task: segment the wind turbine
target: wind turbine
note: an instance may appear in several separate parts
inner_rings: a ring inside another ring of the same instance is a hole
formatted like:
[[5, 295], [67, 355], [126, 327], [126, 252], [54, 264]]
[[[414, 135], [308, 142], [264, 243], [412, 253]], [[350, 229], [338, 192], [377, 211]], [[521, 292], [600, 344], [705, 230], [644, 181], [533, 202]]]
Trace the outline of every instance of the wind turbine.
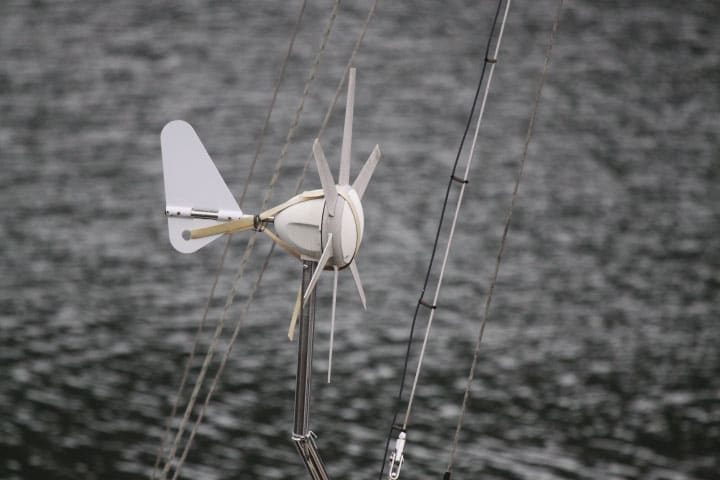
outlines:
[[[376, 145], [354, 181], [350, 183], [350, 172], [353, 114], [356, 70], [349, 70], [348, 88], [338, 181], [335, 182], [319, 139], [314, 140], [312, 148], [323, 189], [306, 191], [274, 207], [255, 215], [244, 214], [194, 130], [188, 123], [178, 120], [168, 123], [161, 132], [161, 145], [169, 236], [172, 246], [181, 253], [195, 252], [224, 234], [254, 229], [265, 234], [277, 244], [303, 261], [303, 280], [293, 313], [288, 336], [292, 341], [298, 314], [301, 318], [294, 430], [293, 439], [312, 476], [317, 479], [326, 479], [327, 475], [317, 452], [313, 433], [309, 430], [310, 372], [311, 368], [315, 288], [323, 270], [334, 270], [332, 300], [328, 379], [331, 372], [338, 271], [349, 267], [364, 308], [366, 300], [356, 261], [364, 230], [364, 215], [361, 201], [381, 155], [380, 148]], [[275, 233], [269, 229], [274, 224]]]
[[[364, 308], [366, 308], [366, 298], [355, 259], [361, 243], [364, 229], [364, 215], [361, 201], [381, 155], [380, 148], [376, 145], [354, 182], [350, 184], [350, 172], [353, 114], [356, 69], [349, 70], [348, 90], [338, 183], [335, 183], [319, 139], [315, 138], [312, 148], [322, 186], [321, 190], [305, 191], [283, 203], [256, 215], [246, 215], [242, 211], [193, 128], [187, 122], [176, 120], [168, 123], [161, 132], [161, 145], [169, 236], [172, 246], [181, 253], [193, 253], [224, 234], [253, 229], [263, 232], [279, 245], [300, 259], [317, 262], [317, 268], [301, 301], [306, 304], [323, 270], [332, 269], [335, 275], [331, 324], [334, 325], [338, 271], [349, 267]], [[274, 224], [276, 233], [267, 228], [269, 224]], [[292, 339], [293, 328], [292, 324], [289, 335]]]

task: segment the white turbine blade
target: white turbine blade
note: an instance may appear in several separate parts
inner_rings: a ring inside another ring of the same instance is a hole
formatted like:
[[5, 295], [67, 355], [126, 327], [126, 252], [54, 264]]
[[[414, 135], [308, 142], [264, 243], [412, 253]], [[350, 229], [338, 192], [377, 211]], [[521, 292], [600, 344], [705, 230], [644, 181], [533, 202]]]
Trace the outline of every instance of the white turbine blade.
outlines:
[[348, 84], [348, 91], [347, 95], [343, 138], [341, 152], [341, 159], [338, 183], [341, 185], [349, 185], [350, 166], [352, 150], [352, 131], [353, 123], [354, 101], [356, 69], [352, 67], [349, 71]]
[[350, 266], [351, 272], [359, 294], [364, 309], [366, 309], [366, 299], [365, 294], [355, 260], [354, 259]]
[[381, 157], [381, 152], [378, 144], [376, 145], [371, 154], [359, 173], [352, 186], [355, 190], [360, 198], [362, 198], [375, 169]]
[[312, 293], [324, 268], [332, 254], [332, 234], [328, 234], [328, 239], [325, 247], [317, 264], [316, 269], [306, 289], [303, 300], [303, 306], [306, 304]]
[[331, 216], [334, 216], [335, 212], [335, 207], [337, 196], [337, 192], [336, 185], [334, 181], [328, 164], [321, 145], [318, 139], [316, 138], [313, 144], [313, 152], [316, 162], [323, 190], [325, 195], [326, 205]]
[[333, 354], [334, 336], [335, 315], [336, 309], [337, 288], [338, 280], [338, 268], [336, 265], [334, 268], [334, 280], [332, 297], [331, 318], [330, 332], [329, 347], [329, 351], [328, 372], [327, 383], [331, 383], [332, 359]]

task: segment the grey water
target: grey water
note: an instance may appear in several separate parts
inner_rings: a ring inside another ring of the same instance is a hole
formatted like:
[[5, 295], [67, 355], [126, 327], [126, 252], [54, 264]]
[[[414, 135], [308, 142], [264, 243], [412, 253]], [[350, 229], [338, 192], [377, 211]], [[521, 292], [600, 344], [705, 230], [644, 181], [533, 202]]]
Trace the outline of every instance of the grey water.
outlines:
[[[714, 1], [566, 1], [482, 347], [452, 478], [515, 479], [720, 479], [720, 4]], [[6, 0], [0, 3], [0, 439], [0, 479], [148, 478], [223, 248], [224, 239], [191, 256], [171, 249], [164, 219], [159, 133], [165, 122], [182, 117], [194, 126], [234, 192], [242, 191], [300, 2], [183, 2]], [[407, 336], [429, 258], [446, 185], [479, 75], [495, 2], [385, 2], [380, 3], [357, 59], [353, 176], [377, 142], [384, 154], [364, 200], [366, 231], [358, 261], [369, 304], [363, 312], [349, 274], [341, 273], [332, 384], [326, 384], [331, 278], [320, 279], [311, 425], [332, 478], [377, 478], [398, 389]], [[513, 2], [410, 421], [403, 478], [441, 478], [446, 464], [556, 5], [543, 1]], [[242, 321], [239, 336], [185, 465], [183, 479], [304, 478], [305, 473], [290, 441], [296, 346], [285, 337], [300, 276], [300, 263], [278, 248], [245, 315], [243, 308], [271, 245], [262, 237], [241, 279], [209, 371], [213, 376], [235, 326]], [[292, 195], [370, 3], [343, 2], [272, 198], [277, 204]], [[333, 3], [325, 0], [308, 5], [243, 209], [257, 212], [296, 110]], [[249, 235], [234, 235], [191, 374], [195, 378], [234, 281]], [[344, 108], [343, 94], [322, 139], [327, 155], [337, 165]], [[312, 163], [303, 188], [320, 187]], [[418, 330], [425, 329], [427, 314], [420, 312]]]

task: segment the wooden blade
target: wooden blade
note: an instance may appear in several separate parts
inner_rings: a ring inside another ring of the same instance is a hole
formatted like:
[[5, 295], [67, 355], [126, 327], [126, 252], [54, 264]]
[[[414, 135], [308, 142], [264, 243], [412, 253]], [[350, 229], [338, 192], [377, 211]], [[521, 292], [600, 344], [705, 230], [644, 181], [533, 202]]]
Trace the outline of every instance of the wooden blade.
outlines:
[[302, 291], [302, 287], [298, 288], [298, 292], [295, 303], [291, 320], [288, 331], [288, 338], [291, 342], [294, 339], [294, 335], [296, 327], [297, 321], [301, 307]]

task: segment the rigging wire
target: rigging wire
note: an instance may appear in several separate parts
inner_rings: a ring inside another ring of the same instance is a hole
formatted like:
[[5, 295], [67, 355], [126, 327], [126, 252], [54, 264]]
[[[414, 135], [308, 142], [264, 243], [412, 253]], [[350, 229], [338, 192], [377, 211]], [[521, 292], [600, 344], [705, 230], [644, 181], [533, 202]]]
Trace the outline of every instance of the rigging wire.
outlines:
[[[221, 318], [216, 327], [212, 341], [208, 349], [189, 401], [162, 471], [161, 476], [163, 480], [167, 475], [188, 421], [194, 408], [199, 391], [202, 385], [221, 333], [230, 307], [233, 303], [239, 281], [243, 274], [247, 262], [254, 248], [258, 232], [253, 232], [249, 240], [231, 289], [226, 301]], [[303, 94], [292, 125], [289, 131], [279, 159], [276, 164], [272, 177], [264, 198], [262, 210], [266, 209], [272, 196], [273, 188], [279, 177], [280, 171], [287, 152], [288, 145], [295, 133], [304, 105], [305, 100], [309, 93], [311, 85], [315, 80], [321, 57], [324, 51], [337, 14], [339, 0], [335, 0], [328, 24], [323, 35], [321, 46], [315, 57], [314, 62], [304, 88]], [[178, 461], [173, 478], [177, 478], [183, 463]], [[183, 455], [184, 460], [192, 440], [188, 440]], [[196, 420], [191, 435], [195, 432], [200, 422]], [[231, 350], [232, 343], [226, 349]]]
[[169, 439], [172, 422], [176, 415], [178, 407], [188, 379], [191, 366], [192, 366], [200, 339], [203, 333], [209, 310], [224, 264], [229, 249], [230, 237], [227, 240], [216, 269], [216, 273], [204, 310], [202, 317], [195, 334], [189, 357], [186, 361], [180, 384], [176, 393], [171, 412], [166, 421], [165, 430], [159, 446], [157, 450], [156, 457], [151, 476], [151, 480], [156, 480], [161, 458], [164, 456], [167, 442]]
[[[254, 285], [246, 300], [232, 336], [197, 419], [194, 425], [184, 451], [175, 471], [174, 479], [178, 477], [180, 470], [189, 450], [190, 446], [217, 385], [238, 335], [244, 319], [258, 289], [264, 273], [275, 250], [275, 244], [272, 244]], [[318, 133], [317, 138], [321, 137], [328, 123], [341, 92], [349, 71], [361, 46], [371, 20], [380, 1], [375, 0], [369, 9], [360, 34], [354, 46], [343, 75], [339, 83], [334, 96], [324, 118]], [[227, 314], [227, 310], [234, 300], [234, 296], [246, 262], [249, 257], [248, 253], [254, 249], [256, 234], [254, 233], [250, 239], [238, 273], [234, 279], [233, 286], [228, 298], [221, 322], [223, 322]], [[296, 194], [301, 189], [313, 155], [309, 155], [308, 159], [305, 163], [296, 185]], [[279, 170], [277, 167], [269, 188], [271, 189], [279, 177]], [[212, 340], [214, 345], [217, 341], [217, 337]], [[287, 145], [282, 150], [287, 153]], [[288, 144], [292, 137], [289, 133]], [[167, 467], [172, 459], [168, 458]], [[203, 381], [199, 378], [198, 385]], [[297, 128], [297, 121], [293, 125]]]
[[263, 146], [265, 133], [269, 125], [270, 118], [276, 101], [281, 81], [284, 76], [289, 59], [291, 55], [296, 37], [307, 2], [307, 0], [303, 0], [288, 48], [287, 52], [282, 64], [280, 74], [275, 85], [270, 107], [265, 118], [254, 156], [250, 166], [249, 172], [245, 182], [243, 190], [238, 200], [239, 205], [242, 206], [253, 175], [256, 164]]
[[[427, 289], [439, 243], [440, 236], [449, 200], [450, 191], [455, 180], [461, 154], [464, 148], [466, 138], [475, 115], [477, 103], [485, 77], [491, 47], [501, 10], [503, 0], [498, 0], [485, 50], [483, 63], [471, 108], [456, 156], [448, 183], [431, 254], [422, 289], [412, 319], [406, 350], [398, 395], [396, 401], [396, 407], [387, 437], [380, 472], [377, 479], [382, 480], [393, 432], [397, 428], [396, 423], [402, 404], [402, 397], [407, 376], [410, 354], [413, 342], [414, 333], [420, 308], [424, 304], [424, 296]], [[405, 420], [403, 430], [407, 424]]]
[[[218, 282], [224, 267], [232, 236], [228, 234], [216, 271], [214, 278], [203, 313], [202, 317], [195, 335], [189, 356], [186, 362], [181, 381], [176, 394], [170, 414], [167, 420], [165, 430], [156, 457], [151, 478], [155, 480], [161, 457], [164, 455], [166, 444], [170, 434], [171, 424], [176, 414], [189, 374], [190, 369], [195, 357], [200, 338], [201, 338]], [[280, 72], [275, 82], [272, 98], [258, 140], [249, 172], [246, 178], [243, 190], [238, 200], [238, 205], [242, 207], [246, 193], [253, 176], [256, 164], [262, 150], [265, 136], [285, 72], [294, 47], [295, 40], [299, 31], [308, 0], [303, 0], [300, 7], [287, 50], [281, 66]]]
[[458, 443], [470, 394], [471, 386], [474, 379], [475, 370], [478, 362], [480, 347], [485, 329], [504, 251], [508, 232], [513, 212], [518, 196], [519, 189], [526, 163], [529, 145], [533, 134], [536, 116], [538, 109], [554, 44], [563, 7], [564, 0], [559, 0], [556, 11], [546, 50], [544, 62], [534, 100], [534, 104], [528, 124], [520, 163], [516, 176], [510, 205], [507, 212], [503, 231], [496, 259], [496, 263], [488, 293], [486, 298], [483, 315], [468, 376], [460, 413], [453, 439], [446, 472], [444, 479], [449, 480], [456, 457]]
[[456, 226], [466, 187], [468, 183], [469, 172], [473, 159], [482, 120], [497, 59], [511, 0], [507, 0], [493, 57], [485, 60], [491, 64], [477, 120], [473, 139], [467, 159], [464, 175], [461, 180], [455, 175], [451, 176], [451, 181], [460, 181], [461, 185], [453, 218], [444, 253], [429, 317], [416, 369], [411, 392], [407, 403], [407, 407], [403, 423], [403, 431], [407, 428], [419, 377], [422, 367], [427, 344], [434, 317], [447, 263], [454, 236]]

